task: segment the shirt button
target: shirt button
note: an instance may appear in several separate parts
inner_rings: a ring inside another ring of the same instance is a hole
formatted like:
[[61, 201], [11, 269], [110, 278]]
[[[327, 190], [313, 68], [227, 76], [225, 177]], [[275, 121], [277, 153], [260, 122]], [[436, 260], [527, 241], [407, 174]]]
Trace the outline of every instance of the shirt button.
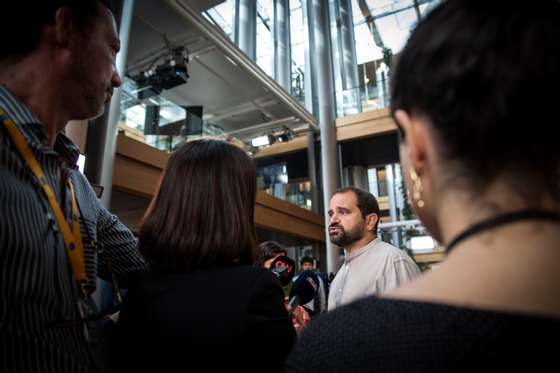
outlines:
[[58, 228], [56, 220], [54, 218], [51, 213], [47, 212], [46, 214], [46, 218], [48, 221], [49, 226], [52, 230], [54, 232], [58, 232]]

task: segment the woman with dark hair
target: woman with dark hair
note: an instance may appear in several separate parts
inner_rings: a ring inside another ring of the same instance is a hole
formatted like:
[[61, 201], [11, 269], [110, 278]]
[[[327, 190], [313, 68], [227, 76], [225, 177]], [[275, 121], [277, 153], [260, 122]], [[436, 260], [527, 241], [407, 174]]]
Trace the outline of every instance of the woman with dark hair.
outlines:
[[[210, 140], [200, 140], [187, 143], [171, 155], [158, 190], [140, 226], [139, 249], [151, 266], [151, 270], [132, 283], [120, 315], [119, 325], [121, 344], [131, 353], [118, 359], [129, 369], [131, 364], [138, 364], [138, 369], [156, 368], [160, 371], [175, 371], [198, 366], [210, 371], [226, 368], [232, 371], [251, 371], [259, 369], [259, 359], [265, 359], [267, 366], [280, 370], [294, 340], [295, 333], [284, 305], [282, 287], [271, 271], [253, 266], [258, 254], [253, 223], [256, 194], [256, 173], [254, 163], [242, 150], [226, 142]], [[274, 356], [264, 355], [274, 345]]]
[[289, 371], [314, 372], [406, 372], [545, 371], [558, 369], [558, 345], [554, 342], [560, 333], [560, 164], [558, 112], [558, 94], [553, 94], [560, 86], [560, 1], [546, 0], [530, 5], [524, 3], [472, 0], [446, 0], [421, 20], [401, 54], [392, 81], [392, 113], [401, 134], [400, 152], [403, 171], [415, 211], [429, 232], [447, 248], [448, 258], [435, 269], [407, 285], [384, 295], [358, 301], [336, 310], [313, 323], [302, 335], [288, 361]]

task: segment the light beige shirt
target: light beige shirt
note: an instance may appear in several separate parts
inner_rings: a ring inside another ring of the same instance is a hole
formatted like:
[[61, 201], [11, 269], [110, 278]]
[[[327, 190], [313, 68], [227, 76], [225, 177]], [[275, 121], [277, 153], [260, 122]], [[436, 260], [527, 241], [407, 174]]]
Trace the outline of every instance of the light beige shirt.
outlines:
[[386, 291], [400, 286], [419, 275], [420, 271], [418, 267], [406, 252], [377, 238], [362, 248], [356, 250], [350, 255], [345, 251], [345, 260], [335, 277], [331, 285], [328, 302], [328, 311], [363, 297], [375, 294], [379, 295]]

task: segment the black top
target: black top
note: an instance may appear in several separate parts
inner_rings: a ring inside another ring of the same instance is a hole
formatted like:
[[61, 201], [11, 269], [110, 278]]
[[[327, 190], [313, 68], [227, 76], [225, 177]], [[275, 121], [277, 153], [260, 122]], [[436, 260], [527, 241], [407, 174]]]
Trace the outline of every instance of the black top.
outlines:
[[132, 283], [122, 308], [119, 320], [120, 341], [115, 349], [119, 362], [117, 371], [163, 371], [167, 372], [184, 371], [217, 371], [222, 368], [231, 371], [257, 371], [263, 368], [281, 371], [295, 339], [295, 332], [285, 307], [283, 291], [277, 278], [268, 270], [246, 266], [211, 269], [183, 274], [164, 274], [152, 271], [139, 278]]
[[545, 371], [544, 367], [552, 367], [548, 371], [556, 371], [558, 367], [558, 337], [560, 333], [560, 319], [538, 317], [488, 311], [422, 302], [382, 299], [371, 297], [337, 309], [314, 321], [302, 335], [288, 359], [288, 372], [412, 372], [503, 371], [507, 368], [516, 371]]

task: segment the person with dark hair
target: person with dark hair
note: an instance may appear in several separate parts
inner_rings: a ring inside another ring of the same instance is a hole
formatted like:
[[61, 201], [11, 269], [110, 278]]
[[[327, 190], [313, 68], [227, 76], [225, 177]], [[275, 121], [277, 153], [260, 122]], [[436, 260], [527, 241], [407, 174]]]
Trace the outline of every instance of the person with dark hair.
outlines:
[[[298, 305], [292, 309], [288, 304], [289, 298], [293, 283], [293, 276], [295, 273], [295, 262], [288, 256], [286, 248], [277, 241], [265, 241], [259, 244], [260, 256], [257, 262], [258, 266], [264, 268], [269, 269], [279, 277], [283, 287], [284, 297], [286, 308], [292, 315], [292, 323], [296, 332], [300, 332], [309, 322], [311, 318], [307, 310], [300, 305]], [[287, 270], [282, 272], [276, 272], [276, 270], [283, 270], [283, 267], [292, 267], [291, 270]], [[271, 268], [276, 265], [279, 267]]]
[[[328, 287], [329, 285], [328, 280], [328, 276], [324, 273], [319, 272], [316, 267], [316, 260], [310, 256], [303, 256], [300, 260], [300, 272], [311, 271], [317, 276], [318, 286], [317, 292], [313, 300], [303, 305], [307, 312], [313, 317], [315, 317], [327, 311]], [[298, 279], [295, 276], [294, 282]]]
[[[284, 361], [294, 342], [295, 333], [284, 305], [284, 298], [280, 282], [269, 270], [253, 266], [258, 256], [254, 224], [254, 213], [256, 197], [256, 169], [253, 161], [240, 149], [223, 141], [197, 140], [183, 145], [170, 156], [160, 186], [141, 224], [139, 239], [140, 250], [151, 266], [151, 270], [132, 281], [119, 318], [120, 345], [127, 346], [127, 353], [117, 352], [118, 368], [134, 371], [176, 371], [179, 366], [203, 367], [207, 370], [254, 371], [260, 369], [264, 360], [271, 371], [282, 370]], [[271, 348], [275, 351], [273, 355], [268, 354]]]
[[286, 249], [282, 245], [275, 241], [265, 241], [259, 244], [260, 254], [258, 261], [258, 265], [265, 268], [270, 268], [271, 263], [279, 256], [288, 256]]
[[560, 332], [560, 154], [558, 148], [557, 95], [553, 94], [560, 84], [560, 1], [547, 0], [529, 7], [526, 3], [471, 0], [449, 0], [443, 2], [420, 21], [402, 52], [393, 77], [392, 112], [401, 134], [400, 154], [407, 186], [413, 195], [413, 206], [422, 222], [435, 238], [447, 247], [448, 257], [438, 268], [406, 286], [378, 297], [357, 302], [336, 311], [313, 324], [304, 333], [289, 360], [288, 371], [317, 372], [397, 372], [547, 371], [558, 365], [556, 338]]
[[79, 150], [62, 131], [68, 121], [89, 119], [101, 115], [115, 88], [122, 83], [114, 64], [120, 45], [114, 17], [104, 0], [43, 0], [31, 3], [22, 1], [4, 2], [2, 6], [0, 65], [0, 362], [0, 370], [8, 372], [97, 372], [105, 370], [103, 357], [104, 341], [97, 320], [100, 316], [90, 295], [96, 290], [98, 276], [112, 283], [113, 275], [121, 285], [127, 274], [144, 269], [145, 263], [137, 249], [137, 241], [126, 227], [103, 207], [86, 179], [77, 169]]
[[305, 256], [300, 259], [300, 270], [303, 271], [310, 270], [314, 270], [315, 268], [315, 262], [313, 258], [309, 256]]
[[328, 231], [331, 242], [345, 250], [345, 259], [330, 286], [328, 304], [329, 311], [360, 298], [376, 294], [380, 294], [386, 291], [403, 285], [419, 275], [421, 271], [405, 251], [382, 241], [377, 236], [380, 210], [376, 199], [372, 194], [355, 187], [346, 187], [335, 192], [330, 201], [328, 213], [330, 220]]

